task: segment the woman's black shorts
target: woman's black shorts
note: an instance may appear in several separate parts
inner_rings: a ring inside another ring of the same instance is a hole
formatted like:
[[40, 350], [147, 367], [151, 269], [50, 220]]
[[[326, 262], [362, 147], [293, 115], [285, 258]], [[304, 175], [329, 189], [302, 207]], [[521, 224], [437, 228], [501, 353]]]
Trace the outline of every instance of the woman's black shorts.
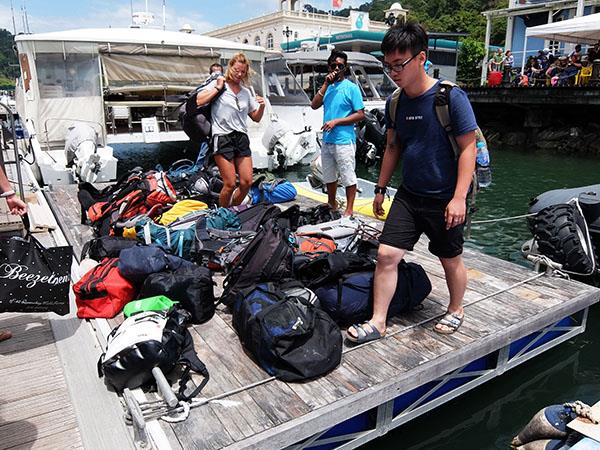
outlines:
[[379, 241], [383, 244], [410, 251], [424, 232], [429, 239], [429, 249], [431, 253], [441, 258], [452, 258], [462, 253], [464, 241], [463, 235], [464, 223], [446, 230], [445, 209], [450, 200], [424, 197], [413, 194], [400, 187], [395, 196], [390, 211], [388, 215]]
[[226, 135], [215, 135], [213, 138], [213, 155], [221, 155], [229, 161], [233, 160], [234, 158], [251, 156], [250, 143], [248, 135], [241, 132], [235, 131]]

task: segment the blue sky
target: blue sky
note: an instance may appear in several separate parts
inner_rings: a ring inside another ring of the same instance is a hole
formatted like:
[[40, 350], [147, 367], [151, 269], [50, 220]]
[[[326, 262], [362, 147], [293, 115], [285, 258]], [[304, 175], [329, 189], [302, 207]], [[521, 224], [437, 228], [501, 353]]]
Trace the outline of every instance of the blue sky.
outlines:
[[[130, 0], [12, 0], [17, 31], [23, 31], [21, 8], [25, 3], [30, 28], [33, 33], [79, 28], [104, 27], [127, 27], [130, 23]], [[187, 22], [199, 33], [278, 10], [278, 0], [166, 0], [166, 29], [176, 30]], [[10, 0], [0, 0], [0, 27], [13, 31]], [[148, 0], [148, 9], [156, 15], [156, 25], [162, 25], [162, 0]], [[331, 0], [307, 0], [303, 3], [323, 9], [330, 9]], [[145, 0], [133, 0], [133, 11], [141, 11], [145, 9]], [[358, 6], [367, 0], [343, 0], [343, 6]]]

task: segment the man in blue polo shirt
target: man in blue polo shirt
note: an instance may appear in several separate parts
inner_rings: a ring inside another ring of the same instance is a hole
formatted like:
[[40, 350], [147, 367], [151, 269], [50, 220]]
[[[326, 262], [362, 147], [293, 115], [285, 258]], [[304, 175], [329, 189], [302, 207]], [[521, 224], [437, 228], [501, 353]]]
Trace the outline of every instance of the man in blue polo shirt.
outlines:
[[348, 339], [361, 344], [385, 336], [387, 312], [398, 283], [397, 268], [407, 251], [411, 251], [423, 232], [429, 239], [429, 251], [439, 258], [444, 270], [449, 296], [449, 303], [446, 313], [433, 327], [433, 331], [443, 334], [455, 333], [464, 321], [463, 298], [467, 283], [467, 273], [462, 259], [463, 241], [463, 226], [466, 216], [466, 201], [475, 168], [477, 123], [466, 93], [456, 86], [450, 90], [449, 105], [453, 136], [459, 149], [458, 156], [454, 151], [448, 135], [437, 118], [435, 110], [435, 98], [439, 88], [439, 81], [428, 76], [422, 68], [427, 60], [428, 38], [423, 28], [414, 22], [390, 28], [384, 37], [381, 47], [384, 57], [384, 68], [402, 91], [398, 101], [395, 117], [390, 117], [390, 98], [386, 106], [387, 142], [373, 203], [374, 214], [381, 216], [384, 212], [382, 206], [389, 181], [399, 162], [402, 158], [402, 183], [395, 196], [381, 235], [374, 281], [373, 295], [374, 299], [373, 316], [368, 322], [354, 325], [348, 329]]
[[327, 187], [329, 205], [333, 208], [337, 208], [336, 197], [338, 173], [341, 184], [345, 187], [347, 204], [344, 215], [352, 216], [357, 182], [355, 167], [356, 137], [354, 129], [354, 124], [364, 119], [364, 106], [361, 94], [358, 86], [345, 78], [347, 70], [347, 56], [344, 52], [333, 50], [328, 60], [329, 71], [324, 83], [312, 100], [311, 107], [317, 109], [324, 105], [323, 143], [321, 147], [321, 156], [323, 176], [323, 180]]

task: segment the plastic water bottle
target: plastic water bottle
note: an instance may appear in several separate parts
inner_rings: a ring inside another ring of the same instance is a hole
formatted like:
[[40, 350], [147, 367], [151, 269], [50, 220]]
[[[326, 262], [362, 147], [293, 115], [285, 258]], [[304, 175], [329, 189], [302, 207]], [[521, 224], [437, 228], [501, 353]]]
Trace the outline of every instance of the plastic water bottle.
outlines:
[[476, 163], [477, 169], [477, 181], [480, 188], [484, 188], [490, 186], [492, 181], [490, 165], [490, 160], [489, 153], [487, 147], [485, 143], [480, 141], [476, 143], [477, 149]]

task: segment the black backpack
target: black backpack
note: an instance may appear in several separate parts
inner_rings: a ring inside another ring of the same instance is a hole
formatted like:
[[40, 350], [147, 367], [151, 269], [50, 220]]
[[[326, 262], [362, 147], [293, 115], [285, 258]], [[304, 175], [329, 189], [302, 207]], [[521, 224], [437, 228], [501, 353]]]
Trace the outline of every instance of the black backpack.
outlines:
[[205, 267], [201, 267], [191, 264], [182, 266], [175, 270], [156, 273], [149, 275], [144, 282], [140, 294], [140, 299], [160, 295], [165, 295], [171, 300], [179, 302], [181, 307], [191, 314], [191, 323], [200, 324], [208, 321], [213, 317], [216, 307], [214, 295], [214, 285], [211, 271]]
[[[98, 373], [100, 377], [105, 376], [107, 382], [119, 392], [126, 388], [133, 389], [149, 385], [153, 381], [152, 368], [159, 367], [165, 375], [172, 371], [178, 364], [185, 367], [180, 379], [178, 396], [179, 400], [189, 400], [200, 392], [208, 381], [209, 375], [205, 365], [199, 360], [194, 348], [194, 342], [186, 326], [190, 314], [182, 310], [174, 309], [169, 312], [158, 312], [154, 311], [138, 313], [130, 317], [112, 331], [107, 339], [107, 347], [98, 362]], [[186, 383], [191, 379], [188, 373], [192, 370], [202, 375], [204, 379], [190, 395], [185, 394]]]
[[322, 223], [340, 219], [341, 215], [338, 211], [334, 210], [327, 204], [323, 204], [305, 209], [301, 209], [299, 205], [293, 205], [280, 213], [279, 217], [289, 221], [291, 230], [295, 231], [300, 227], [306, 225], [316, 225]]
[[241, 226], [241, 230], [246, 231], [258, 231], [262, 225], [266, 223], [269, 219], [278, 218], [282, 211], [276, 206], [271, 204], [260, 203], [246, 208], [234, 207], [233, 208], [240, 220]]
[[376, 263], [375, 259], [367, 255], [353, 253], [340, 251], [336, 251], [332, 253], [319, 255], [313, 258], [309, 258], [297, 256], [294, 262], [294, 271], [296, 278], [310, 288], [314, 289], [325, 284], [332, 282], [336, 282], [343, 274], [374, 270]]
[[295, 281], [278, 284], [264, 283], [238, 292], [233, 303], [233, 325], [244, 346], [266, 372], [284, 381], [300, 381], [323, 375], [336, 368], [341, 361], [342, 349], [342, 337], [338, 327], [327, 314], [315, 305], [316, 295]]
[[121, 250], [135, 246], [139, 243], [135, 240], [121, 237], [111, 236], [100, 236], [102, 237], [92, 239], [85, 243], [82, 249], [80, 259], [90, 258], [96, 261], [101, 261], [106, 258], [115, 258], [119, 257]]
[[214, 101], [222, 95], [226, 89], [226, 84], [209, 103], [201, 106], [197, 106], [197, 95], [202, 89], [216, 78], [212, 75], [199, 87], [194, 91], [190, 95], [180, 109], [180, 120], [183, 130], [192, 141], [199, 144], [208, 141], [211, 136], [211, 106]]
[[229, 306], [231, 302], [231, 294], [238, 290], [244, 289], [257, 283], [268, 281], [277, 281], [288, 278], [292, 278], [293, 270], [293, 247], [291, 242], [289, 230], [275, 219], [271, 219], [265, 223], [245, 249], [239, 254], [234, 262], [230, 271], [224, 281], [224, 290], [221, 302]]

